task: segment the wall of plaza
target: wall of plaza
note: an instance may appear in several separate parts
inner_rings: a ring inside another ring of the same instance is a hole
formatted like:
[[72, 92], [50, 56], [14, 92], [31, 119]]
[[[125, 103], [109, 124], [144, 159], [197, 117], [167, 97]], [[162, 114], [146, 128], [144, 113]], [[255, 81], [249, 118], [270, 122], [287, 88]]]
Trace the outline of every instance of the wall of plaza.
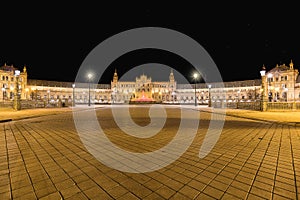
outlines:
[[208, 104], [209, 98], [213, 102], [217, 102], [221, 101], [228, 102], [235, 102], [239, 101], [243, 102], [255, 101], [259, 100], [261, 97], [261, 79], [251, 80], [228, 82], [218, 83], [202, 83], [196, 84], [196, 92], [195, 91], [195, 85], [185, 84], [177, 84], [176, 95], [177, 93], [177, 99], [179, 99], [179, 103], [188, 103], [186, 102], [192, 103], [194, 102], [195, 94], [196, 93], [196, 97], [199, 104]]
[[[90, 97], [91, 103], [124, 103], [134, 99], [146, 96], [153, 99], [159, 103], [194, 103], [196, 96], [198, 104], [208, 104], [209, 100], [213, 102], [254, 102], [262, 99], [263, 90], [262, 83], [262, 79], [249, 80], [218, 83], [209, 83], [183, 84], [177, 83], [172, 71], [167, 81], [155, 81], [143, 74], [134, 81], [128, 81], [126, 82], [118, 80], [117, 72], [112, 76], [112, 80], [110, 84], [80, 83], [54, 81], [27, 79], [27, 70], [25, 65], [19, 76], [19, 92], [21, 100], [36, 101], [42, 101], [50, 103], [65, 102], [69, 103], [74, 101], [78, 104], [83, 104], [88, 103]], [[300, 101], [300, 78], [298, 70], [293, 67], [292, 61], [287, 67], [285, 64], [277, 65], [266, 73], [265, 88], [269, 102], [281, 102]], [[0, 84], [2, 90], [0, 97], [3, 101], [12, 101], [16, 92], [16, 80], [15, 72], [17, 68], [5, 64], [4, 66], [0, 67]]]
[[[38, 80], [28, 79], [28, 89], [26, 95], [26, 100], [32, 100], [49, 101], [49, 103], [55, 103], [59, 101], [71, 103], [74, 97], [75, 103], [88, 103], [89, 95], [92, 103], [106, 103], [110, 102], [111, 96], [111, 88], [109, 84], [97, 84], [65, 82], [54, 81]], [[90, 92], [88, 91], [90, 86]]]

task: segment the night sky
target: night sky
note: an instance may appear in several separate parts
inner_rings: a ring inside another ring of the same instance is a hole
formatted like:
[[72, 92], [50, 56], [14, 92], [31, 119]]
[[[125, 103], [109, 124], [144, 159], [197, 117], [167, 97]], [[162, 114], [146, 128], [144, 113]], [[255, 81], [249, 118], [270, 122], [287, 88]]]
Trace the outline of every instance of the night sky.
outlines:
[[[163, 27], [178, 31], [194, 39], [207, 51], [218, 67], [224, 81], [256, 79], [260, 78], [259, 72], [263, 64], [269, 69], [284, 63], [288, 65], [292, 58], [295, 68], [299, 69], [300, 63], [300, 49], [299, 10], [298, 6], [286, 2], [278, 4], [251, 4], [244, 1], [240, 4], [221, 4], [214, 2], [210, 5], [173, 4], [165, 5], [146, 2], [139, 4], [115, 4], [110, 6], [101, 4], [68, 4], [64, 5], [58, 4], [24, 5], [1, 5], [1, 12], [0, 23], [1, 28], [0, 47], [0, 65], [11, 64], [22, 69], [26, 64], [30, 79], [40, 79], [64, 81], [74, 81], [80, 65], [91, 50], [104, 40], [116, 34], [129, 29], [141, 27]], [[171, 53], [152, 49], [145, 49], [123, 55], [113, 62], [101, 79], [102, 83], [111, 82], [113, 70], [117, 68], [120, 76], [133, 67], [147, 63], [161, 63], [179, 70], [184, 76], [188, 76], [193, 66]]]

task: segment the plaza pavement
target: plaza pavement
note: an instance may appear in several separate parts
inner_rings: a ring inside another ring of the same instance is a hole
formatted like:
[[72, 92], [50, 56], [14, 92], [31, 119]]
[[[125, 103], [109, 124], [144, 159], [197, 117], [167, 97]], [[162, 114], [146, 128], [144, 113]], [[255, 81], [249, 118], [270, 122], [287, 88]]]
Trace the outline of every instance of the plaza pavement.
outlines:
[[[103, 164], [87, 151], [76, 131], [71, 108], [46, 109], [17, 111], [7, 110], [0, 110], [0, 165], [0, 199], [299, 199], [300, 185], [300, 128], [296, 122], [300, 122], [300, 112], [263, 112], [226, 109], [226, 119], [221, 136], [211, 152], [205, 158], [199, 159], [199, 150], [209, 126], [212, 109], [204, 107], [187, 107], [188, 112], [198, 112], [200, 120], [197, 135], [185, 153], [173, 163], [161, 169], [152, 172], [138, 173], [131, 173], [115, 170]], [[180, 113], [178, 107], [168, 106], [166, 112], [168, 116], [165, 126], [160, 133], [152, 137], [144, 139], [131, 137], [123, 133], [112, 119], [112, 113], [108, 106], [96, 108], [96, 113], [102, 128], [109, 139], [119, 147], [131, 152], [149, 152], [154, 151], [162, 147], [172, 140], [180, 122]], [[147, 107], [133, 107], [131, 113], [134, 121], [141, 126], [146, 126], [149, 122]], [[119, 158], [111, 158], [117, 163], [123, 163]], [[91, 112], [84, 108], [83, 112]], [[213, 112], [220, 112], [216, 108]]]

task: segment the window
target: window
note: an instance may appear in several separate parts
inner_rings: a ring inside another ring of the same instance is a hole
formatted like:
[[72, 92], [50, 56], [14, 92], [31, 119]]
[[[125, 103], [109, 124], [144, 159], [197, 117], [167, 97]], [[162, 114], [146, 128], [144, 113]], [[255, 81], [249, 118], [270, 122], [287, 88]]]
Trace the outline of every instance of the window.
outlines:
[[281, 81], [287, 81], [288, 80], [288, 76], [281, 76]]

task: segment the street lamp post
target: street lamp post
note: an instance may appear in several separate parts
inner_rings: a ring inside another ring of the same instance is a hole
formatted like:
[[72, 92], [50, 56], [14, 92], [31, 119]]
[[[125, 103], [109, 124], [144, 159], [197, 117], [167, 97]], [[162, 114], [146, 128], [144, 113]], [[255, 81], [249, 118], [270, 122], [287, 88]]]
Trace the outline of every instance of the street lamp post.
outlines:
[[239, 108], [240, 98], [240, 88], [237, 92], [238, 93], [237, 106], [237, 110]]
[[298, 109], [296, 108], [295, 95], [295, 86], [296, 78], [295, 69], [293, 72], [293, 80], [292, 78], [293, 84], [293, 110], [294, 110]]
[[91, 104], [90, 95], [90, 84], [92, 76], [93, 75], [89, 73], [88, 76], [88, 106], [92, 105]]
[[270, 103], [273, 97], [273, 93], [271, 96], [271, 79], [273, 76], [270, 72], [268, 75], [268, 95], [269, 101]]
[[260, 72], [262, 80], [262, 87], [261, 92], [262, 90], [261, 99], [261, 109], [262, 111], [266, 111], [267, 109], [266, 90], [267, 92], [266, 87], [266, 78], [265, 74], [266, 72], [266, 68], [263, 66], [262, 70]]
[[195, 99], [195, 106], [197, 106], [197, 102], [196, 91], [196, 86], [198, 77], [198, 73], [194, 73], [193, 76], [195, 83], [194, 85], [195, 91], [194, 90], [195, 95], [194, 93]]
[[46, 96], [48, 96], [47, 100], [47, 104], [49, 107], [50, 95], [50, 89], [47, 90], [48, 95]]
[[73, 102], [72, 100], [73, 104], [73, 107], [75, 107], [75, 84], [72, 84], [72, 90], [73, 88], [72, 93], [72, 98]]
[[211, 85], [209, 83], [208, 87], [209, 91], [209, 98], [208, 107], [211, 107]]
[[13, 106], [15, 110], [20, 110], [21, 108], [20, 96], [19, 91], [19, 78], [20, 72], [19, 70], [15, 70], [15, 84], [14, 93], [15, 91], [14, 97], [14, 101]]
[[5, 87], [2, 88], [3, 101], [4, 102], [5, 89]]

